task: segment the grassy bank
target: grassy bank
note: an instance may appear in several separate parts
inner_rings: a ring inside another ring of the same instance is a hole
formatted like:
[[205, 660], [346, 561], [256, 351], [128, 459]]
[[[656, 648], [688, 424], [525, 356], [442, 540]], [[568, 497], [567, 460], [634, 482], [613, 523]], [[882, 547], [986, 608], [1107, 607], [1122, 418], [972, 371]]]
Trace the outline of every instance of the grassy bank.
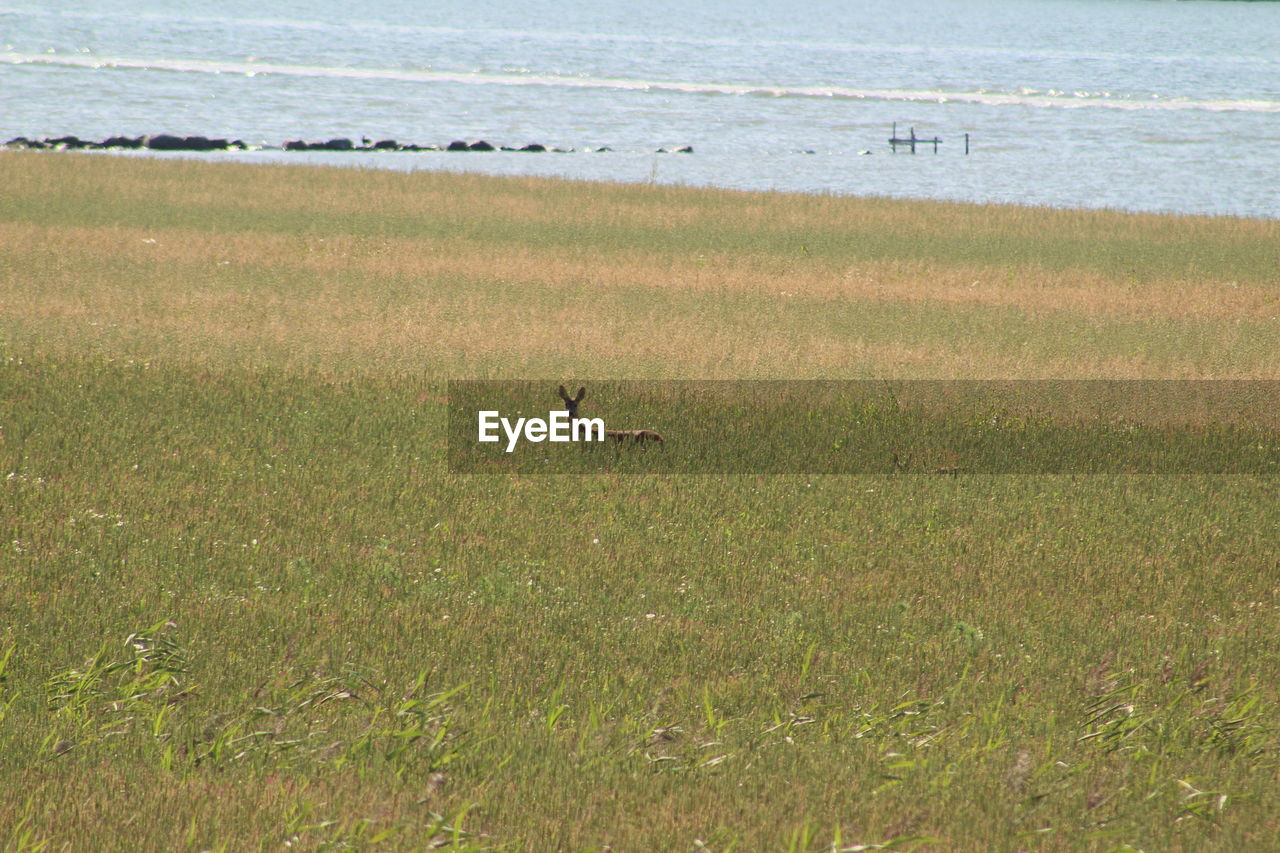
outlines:
[[1280, 302], [1274, 287], [1280, 256], [1280, 222], [1166, 217], [563, 183], [464, 176], [170, 163], [95, 156], [56, 158], [34, 152], [0, 157], [6, 188], [0, 207], [7, 261], [0, 284], [10, 345], [25, 350], [258, 365], [331, 374], [410, 372], [422, 376], [604, 376], [689, 378], [1028, 377], [1274, 378], [1280, 355]]
[[1235, 850], [1280, 847], [1280, 585], [1276, 478], [1185, 474], [753, 476], [459, 474], [446, 466], [446, 379], [544, 376], [549, 385], [621, 378], [1011, 377], [1280, 378], [1280, 223], [1034, 210], [514, 180], [0, 153], [0, 337], [0, 612], [0, 844], [7, 849], [423, 849], [449, 841], [459, 850], [830, 850], [872, 844], [931, 850]]

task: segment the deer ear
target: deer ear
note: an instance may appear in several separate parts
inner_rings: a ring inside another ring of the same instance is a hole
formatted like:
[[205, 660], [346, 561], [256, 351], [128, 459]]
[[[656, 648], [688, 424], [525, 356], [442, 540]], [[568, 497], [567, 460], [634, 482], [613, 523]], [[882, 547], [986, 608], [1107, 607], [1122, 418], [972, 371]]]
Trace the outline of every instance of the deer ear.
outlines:
[[567, 392], [564, 385], [559, 385], [558, 391], [560, 398], [566, 402], [572, 402], [572, 401]]
[[586, 392], [585, 386], [579, 388], [576, 396], [573, 401], [574, 403], [580, 402], [584, 399]]

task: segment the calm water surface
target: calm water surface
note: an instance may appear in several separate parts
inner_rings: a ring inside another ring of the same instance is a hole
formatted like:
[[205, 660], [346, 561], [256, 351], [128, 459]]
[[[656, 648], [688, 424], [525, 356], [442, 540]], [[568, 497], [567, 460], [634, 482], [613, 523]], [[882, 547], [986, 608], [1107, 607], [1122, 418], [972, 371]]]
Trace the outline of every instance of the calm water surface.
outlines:
[[[1280, 3], [1144, 0], [888, 0], [776, 3], [561, 0], [530, 4], [390, 0], [279, 2], [151, 0], [0, 0], [0, 137], [169, 133], [228, 137], [271, 146], [292, 138], [392, 138], [424, 144], [483, 138], [500, 145], [539, 143], [578, 150], [571, 154], [288, 154], [270, 151], [216, 154], [219, 159], [331, 162], [389, 168], [429, 168], [803, 191], [1280, 217]], [[892, 124], [944, 139], [938, 154], [891, 154], [886, 141]], [[693, 145], [693, 155], [655, 154], [657, 148]]]

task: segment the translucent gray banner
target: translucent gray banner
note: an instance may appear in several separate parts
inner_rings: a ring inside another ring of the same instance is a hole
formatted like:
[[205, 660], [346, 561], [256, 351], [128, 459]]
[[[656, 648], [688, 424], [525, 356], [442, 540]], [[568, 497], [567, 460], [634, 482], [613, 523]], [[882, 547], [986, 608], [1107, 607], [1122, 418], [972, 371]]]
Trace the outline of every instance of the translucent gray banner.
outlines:
[[1091, 380], [959, 381], [638, 381], [470, 380], [449, 382], [448, 463], [455, 472], [580, 473], [606, 472], [667, 473], [946, 475], [1127, 472], [1274, 475], [1280, 472], [1280, 381]]

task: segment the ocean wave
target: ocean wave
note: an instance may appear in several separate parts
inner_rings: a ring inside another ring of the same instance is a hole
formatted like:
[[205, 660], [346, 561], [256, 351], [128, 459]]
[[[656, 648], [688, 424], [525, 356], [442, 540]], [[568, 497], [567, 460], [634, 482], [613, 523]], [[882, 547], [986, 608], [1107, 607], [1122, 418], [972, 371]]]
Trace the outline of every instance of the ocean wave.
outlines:
[[784, 86], [547, 74], [527, 71], [459, 71], [294, 64], [251, 61], [110, 57], [81, 54], [33, 54], [0, 52], [0, 63], [21, 66], [47, 65], [90, 69], [246, 75], [280, 75], [301, 77], [498, 86], [540, 86], [631, 91], [649, 91], [692, 95], [855, 100], [929, 103], [951, 103], [1067, 109], [1095, 108], [1168, 111], [1189, 110], [1224, 112], [1280, 113], [1280, 101], [1230, 98], [1200, 99], [1176, 97], [1122, 95], [1108, 92], [1059, 92], [1021, 88], [1011, 92], [924, 90], [816, 85]]

